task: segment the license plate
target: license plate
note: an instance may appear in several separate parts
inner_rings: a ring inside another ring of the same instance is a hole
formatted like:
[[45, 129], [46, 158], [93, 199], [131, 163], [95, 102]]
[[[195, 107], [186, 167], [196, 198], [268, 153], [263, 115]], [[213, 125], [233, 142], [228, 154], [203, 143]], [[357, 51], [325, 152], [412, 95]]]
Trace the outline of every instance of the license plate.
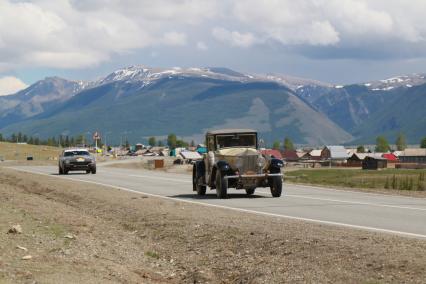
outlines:
[[83, 158], [77, 158], [76, 161], [79, 162], [83, 162], [86, 160]]

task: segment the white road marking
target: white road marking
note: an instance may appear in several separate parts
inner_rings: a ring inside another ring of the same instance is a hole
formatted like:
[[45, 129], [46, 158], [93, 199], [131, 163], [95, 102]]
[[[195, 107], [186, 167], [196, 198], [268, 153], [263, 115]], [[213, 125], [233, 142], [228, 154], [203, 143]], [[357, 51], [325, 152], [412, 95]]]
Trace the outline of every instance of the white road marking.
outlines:
[[[355, 205], [362, 205], [379, 207], [383, 207], [400, 209], [415, 210], [422, 211], [426, 211], [426, 208], [422, 208], [406, 206], [394, 205], [375, 203], [365, 202], [351, 201], [336, 199], [331, 199], [315, 197], [310, 197], [294, 194], [286, 194], [287, 197], [315, 200], [325, 201], [336, 202]], [[168, 181], [186, 183], [192, 183], [192, 181], [178, 179], [172, 178], [167, 178], [152, 176], [143, 175], [123, 174], [119, 174], [132, 177], [145, 178]], [[256, 191], [264, 194], [268, 193], [260, 190]], [[118, 174], [117, 172], [112, 174]]]
[[98, 185], [121, 190], [138, 194], [159, 198], [168, 200], [188, 203], [211, 207], [224, 209], [247, 213], [266, 216], [282, 218], [294, 220], [304, 221], [328, 225], [340, 226], [349, 228], [373, 231], [375, 232], [386, 233], [410, 237], [414, 237], [419, 238], [426, 239], [426, 235], [406, 232], [366, 226], [356, 225], [345, 223], [322, 220], [316, 219], [299, 217], [258, 211], [246, 209], [214, 204], [171, 197], [142, 192], [127, 188], [123, 187], [106, 184], [98, 182], [90, 181], [62, 176], [52, 176], [51, 174], [43, 173], [21, 169], [10, 167], [10, 169], [29, 173], [42, 175], [52, 177], [60, 178], [72, 181], [78, 181], [86, 183]]
[[[338, 189], [322, 187], [318, 186], [301, 184], [297, 183], [288, 182], [286, 183], [296, 187], [299, 187], [304, 188], [302, 187], [309, 188], [319, 190], [331, 191], [340, 193], [343, 192], [343, 191], [342, 189]], [[360, 191], [352, 190], [345, 188], [347, 189], [344, 189], [344, 192], [355, 193], [357, 194], [368, 195], [383, 197], [384, 196], [395, 197], [395, 195], [389, 194], [377, 193]], [[420, 200], [424, 200], [424, 198], [422, 197], [405, 196], [399, 195], [398, 198], [411, 199]]]

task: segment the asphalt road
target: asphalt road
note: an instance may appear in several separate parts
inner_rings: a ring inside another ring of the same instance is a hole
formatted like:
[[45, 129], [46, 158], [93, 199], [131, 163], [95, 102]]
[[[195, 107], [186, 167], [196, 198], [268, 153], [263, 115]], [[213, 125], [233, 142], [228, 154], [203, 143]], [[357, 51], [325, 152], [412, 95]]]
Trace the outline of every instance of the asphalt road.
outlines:
[[340, 226], [426, 239], [426, 199], [355, 192], [299, 185], [292, 185], [284, 183], [282, 198], [272, 198], [268, 188], [257, 189], [255, 195], [250, 197], [246, 196], [245, 191], [229, 189], [229, 199], [217, 199], [215, 190], [208, 190], [206, 197], [199, 197], [192, 192], [191, 175], [175, 174], [142, 170], [131, 170], [98, 166], [98, 171], [96, 175], [88, 175], [80, 173], [72, 173], [66, 176], [57, 176], [57, 167], [50, 166], [38, 167], [14, 167], [19, 170], [62, 178], [116, 187], [128, 191], [137, 192], [169, 199], [177, 199], [183, 201], [247, 212], [251, 213], [318, 223], [336, 226]]

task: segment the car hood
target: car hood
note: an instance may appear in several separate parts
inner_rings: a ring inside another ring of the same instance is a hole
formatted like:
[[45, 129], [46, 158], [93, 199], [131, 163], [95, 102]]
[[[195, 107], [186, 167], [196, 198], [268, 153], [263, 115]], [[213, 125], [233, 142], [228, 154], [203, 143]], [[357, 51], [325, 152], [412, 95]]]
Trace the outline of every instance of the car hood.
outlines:
[[254, 148], [225, 148], [227, 149], [222, 149], [217, 151], [217, 154], [222, 156], [235, 157], [240, 156], [259, 155], [259, 152]]

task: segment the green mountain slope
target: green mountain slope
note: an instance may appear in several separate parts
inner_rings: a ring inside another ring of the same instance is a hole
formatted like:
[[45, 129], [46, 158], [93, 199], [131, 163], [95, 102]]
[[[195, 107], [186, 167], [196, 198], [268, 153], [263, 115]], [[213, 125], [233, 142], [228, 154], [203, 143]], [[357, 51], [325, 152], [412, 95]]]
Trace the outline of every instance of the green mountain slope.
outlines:
[[354, 129], [353, 134], [357, 137], [355, 141], [364, 142], [374, 142], [375, 137], [379, 135], [385, 135], [392, 142], [394, 142], [398, 133], [405, 134], [409, 143], [419, 143], [420, 139], [426, 136], [426, 84], [406, 89], [399, 89], [394, 95], [393, 99], [385, 103], [368, 118]]
[[27, 120], [9, 125], [0, 131], [6, 134], [19, 131], [25, 133], [46, 136], [57, 135], [65, 132], [72, 135], [96, 131], [111, 132], [109, 136], [116, 144], [125, 131], [131, 141], [139, 141], [148, 136], [162, 137], [172, 132], [181, 137], [202, 141], [202, 136], [207, 129], [229, 127], [255, 128], [260, 131], [262, 137], [269, 143], [276, 139], [282, 140], [284, 136], [292, 137], [295, 142], [316, 144], [345, 142], [353, 138], [323, 114], [313, 109], [287, 88], [274, 82], [250, 81], [245, 82], [186, 76], [171, 76], [146, 84], [136, 81], [119, 81], [99, 86], [83, 91], [64, 103]]

